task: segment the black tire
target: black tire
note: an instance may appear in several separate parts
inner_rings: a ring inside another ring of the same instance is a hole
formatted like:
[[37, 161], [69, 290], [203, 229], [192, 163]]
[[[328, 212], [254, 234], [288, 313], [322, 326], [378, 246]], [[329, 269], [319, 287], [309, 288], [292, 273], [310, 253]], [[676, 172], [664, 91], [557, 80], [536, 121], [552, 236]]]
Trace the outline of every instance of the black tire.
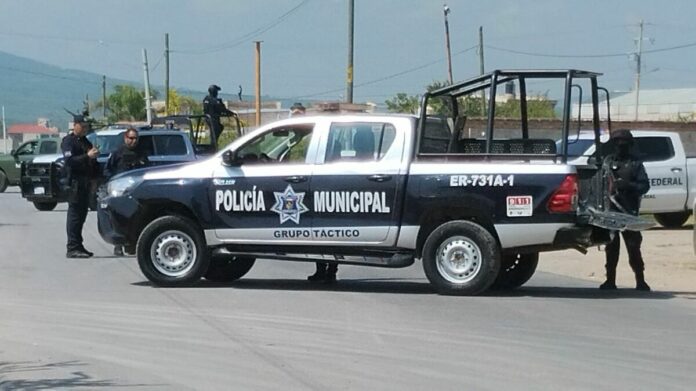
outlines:
[[[477, 295], [487, 290], [496, 279], [501, 263], [500, 249], [496, 240], [490, 232], [481, 226], [473, 222], [460, 220], [445, 223], [436, 228], [428, 237], [424, 244], [422, 257], [423, 267], [427, 277], [430, 282], [440, 294], [453, 295]], [[456, 260], [458, 264], [454, 265], [452, 260], [447, 261], [447, 257], [463, 257], [463, 260]]]
[[655, 220], [664, 227], [669, 228], [681, 228], [691, 215], [691, 211], [684, 211], [682, 212], [662, 213], [654, 215]]
[[495, 281], [491, 287], [493, 289], [515, 289], [525, 284], [534, 274], [538, 265], [539, 253], [530, 253], [528, 254], [505, 254], [502, 258], [500, 271]]
[[[158, 286], [184, 286], [197, 282], [207, 271], [210, 261], [210, 254], [200, 228], [195, 222], [187, 218], [179, 216], [165, 216], [157, 219], [148, 224], [139, 236], [136, 247], [136, 255], [140, 269], [147, 279]], [[162, 254], [171, 251], [170, 257], [180, 258], [175, 262]]]
[[0, 193], [6, 192], [5, 191], [9, 185], [9, 181], [4, 171], [0, 170]]
[[44, 202], [34, 201], [33, 203], [36, 209], [40, 211], [50, 211], [54, 210], [57, 205], [57, 202]]
[[212, 258], [209, 268], [205, 274], [205, 278], [210, 281], [217, 282], [232, 282], [242, 277], [250, 271], [254, 264], [256, 259], [252, 257], [241, 257], [230, 255], [225, 256], [216, 256]]

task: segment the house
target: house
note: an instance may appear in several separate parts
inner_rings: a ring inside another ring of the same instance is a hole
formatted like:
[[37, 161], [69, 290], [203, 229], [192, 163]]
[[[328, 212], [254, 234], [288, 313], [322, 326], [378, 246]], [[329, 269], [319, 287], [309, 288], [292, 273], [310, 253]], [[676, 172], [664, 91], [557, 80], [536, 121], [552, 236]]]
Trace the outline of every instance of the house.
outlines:
[[42, 137], [59, 136], [58, 128], [49, 126], [48, 120], [40, 118], [36, 124], [26, 123], [20, 123], [9, 125], [7, 128], [7, 135], [11, 142], [11, 148], [15, 148], [21, 143]]
[[[610, 97], [611, 119], [617, 121], [691, 121], [696, 120], [696, 88], [678, 88], [676, 89], [641, 89], [638, 96], [638, 110], [636, 119], [636, 95], [633, 91]], [[581, 118], [586, 119], [591, 119], [592, 115], [591, 103], [585, 101], [581, 106]], [[601, 118], [607, 118], [607, 109], [606, 100], [599, 101], [599, 112]], [[578, 104], [572, 106], [573, 118], [578, 116]], [[604, 94], [599, 94], [601, 100]]]

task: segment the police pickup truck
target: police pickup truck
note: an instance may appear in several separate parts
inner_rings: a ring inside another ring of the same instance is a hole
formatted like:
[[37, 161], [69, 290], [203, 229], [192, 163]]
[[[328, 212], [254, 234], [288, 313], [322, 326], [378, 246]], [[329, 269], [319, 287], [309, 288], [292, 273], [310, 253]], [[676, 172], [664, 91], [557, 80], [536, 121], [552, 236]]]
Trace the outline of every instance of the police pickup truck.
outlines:
[[[524, 284], [536, 270], [539, 251], [586, 247], [609, 242], [611, 229], [641, 229], [638, 218], [608, 212], [607, 180], [599, 156], [584, 166], [567, 164], [567, 142], [557, 148], [554, 138], [537, 138], [537, 131], [528, 127], [526, 86], [544, 80], [558, 83], [565, 92], [563, 126], [557, 133], [568, 140], [569, 112], [574, 96], [570, 87], [582, 84], [592, 95], [595, 108], [595, 131], [599, 140], [596, 73], [572, 70], [553, 71], [497, 71], [424, 94], [419, 115], [349, 115], [297, 117], [266, 125], [240, 138], [209, 159], [170, 168], [145, 169], [122, 174], [108, 181], [107, 194], [99, 200], [98, 224], [101, 236], [109, 243], [135, 246], [140, 269], [151, 282], [164, 286], [188, 285], [203, 277], [216, 281], [233, 281], [248, 272], [257, 258], [293, 261], [318, 261], [384, 267], [406, 267], [421, 258], [426, 277], [441, 294], [476, 295], [491, 287], [514, 288]], [[517, 129], [499, 129], [495, 127], [496, 87], [515, 82], [521, 94], [517, 100], [522, 114]], [[483, 137], [469, 137], [463, 104], [487, 89], [489, 124]]]
[[[34, 204], [35, 208], [40, 211], [49, 211], [54, 209], [58, 203], [67, 201], [69, 194], [65, 187], [61, 185], [61, 174], [64, 162], [63, 154], [42, 155], [27, 163], [22, 168], [22, 173], [20, 185], [23, 197]], [[150, 128], [140, 128], [138, 148], [142, 149], [148, 156], [149, 164], [154, 165], [165, 165], [187, 162], [197, 159], [196, 154], [188, 133], [178, 130]], [[98, 146], [101, 154], [96, 158], [102, 171], [111, 153], [117, 150], [123, 145], [123, 134], [127, 128], [122, 126], [113, 126], [89, 134], [87, 137], [92, 144]], [[96, 210], [96, 195], [92, 201]], [[98, 182], [106, 181], [102, 178]]]
[[[665, 227], [674, 228], [682, 226], [690, 216], [696, 196], [696, 158], [688, 157], [679, 134], [675, 132], [661, 131], [636, 130], [632, 132], [634, 139], [633, 154], [643, 160], [647, 175], [650, 179], [650, 190], [642, 199], [640, 213], [653, 214], [656, 221]], [[590, 132], [582, 132], [578, 135], [571, 136], [569, 140], [569, 155], [573, 162], [584, 161], [595, 152], [594, 135]], [[602, 134], [599, 140], [604, 143], [608, 142], [609, 134]]]

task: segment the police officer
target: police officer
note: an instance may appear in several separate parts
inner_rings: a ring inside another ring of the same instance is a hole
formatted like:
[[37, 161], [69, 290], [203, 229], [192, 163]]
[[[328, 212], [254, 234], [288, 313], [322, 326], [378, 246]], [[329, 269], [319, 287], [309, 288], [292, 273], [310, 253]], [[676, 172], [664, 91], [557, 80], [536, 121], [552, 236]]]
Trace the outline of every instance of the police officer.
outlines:
[[91, 191], [91, 182], [96, 177], [98, 170], [96, 159], [100, 152], [85, 137], [90, 127], [82, 115], [75, 115], [73, 119], [73, 131], [62, 139], [61, 150], [63, 154], [65, 163], [64, 169], [67, 182], [71, 188], [71, 193], [69, 197], [66, 226], [67, 236], [67, 258], [87, 258], [93, 256], [93, 253], [85, 249], [83, 245], [82, 229], [87, 216]]
[[[110, 155], [104, 170], [104, 176], [108, 178], [123, 172], [147, 166], [149, 162], [146, 153], [137, 147], [138, 143], [138, 132], [135, 128], [130, 127], [123, 133], [124, 143], [119, 149]], [[117, 256], [124, 256], [122, 245], [115, 245], [113, 253]]]
[[[612, 186], [611, 205], [612, 210], [633, 215], [638, 215], [641, 198], [650, 188], [649, 181], [643, 163], [630, 152], [633, 145], [633, 137], [630, 131], [626, 129], [620, 129], [611, 133], [610, 139], [615, 147], [615, 152], [606, 157], [605, 168], [611, 171], [613, 182]], [[644, 273], [644, 264], [641, 252], [642, 234], [638, 231], [625, 231], [621, 233], [625, 242], [630, 265], [635, 275], [636, 281], [636, 290], [650, 291], [649, 285], [645, 282]], [[609, 290], [616, 289], [615, 279], [620, 250], [620, 234], [616, 232], [613, 239], [606, 247], [606, 281], [600, 285], [600, 289]]]
[[220, 121], [220, 116], [229, 116], [234, 114], [232, 111], [228, 110], [222, 100], [218, 96], [218, 92], [222, 89], [216, 85], [210, 85], [208, 89], [209, 94], [203, 99], [203, 109], [205, 114], [211, 116], [211, 130], [214, 132], [216, 141], [224, 128]]

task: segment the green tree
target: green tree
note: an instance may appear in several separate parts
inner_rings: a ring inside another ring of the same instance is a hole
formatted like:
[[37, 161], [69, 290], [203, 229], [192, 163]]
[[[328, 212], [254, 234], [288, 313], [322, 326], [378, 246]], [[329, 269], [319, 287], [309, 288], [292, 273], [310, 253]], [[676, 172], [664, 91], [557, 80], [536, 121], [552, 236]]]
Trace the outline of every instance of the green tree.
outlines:
[[[145, 102], [145, 94], [143, 90], [140, 90], [131, 85], [115, 85], [114, 92], [107, 96], [106, 101], [108, 111], [107, 118], [109, 122], [126, 121], [142, 121], [146, 119]], [[104, 102], [98, 102], [96, 107], [103, 107]], [[156, 95], [156, 91], [152, 91], [153, 99]]]
[[419, 98], [416, 96], [411, 96], [405, 93], [397, 93], [397, 95], [389, 100], [385, 101], [388, 111], [398, 113], [403, 113], [416, 114], [419, 108]]
[[202, 103], [189, 96], [179, 94], [175, 89], [169, 89], [169, 114], [172, 115], [176, 114], [187, 115], [198, 115], [203, 114], [203, 108]]
[[[528, 118], [555, 118], [555, 101], [548, 99], [547, 94], [535, 97], [528, 97], [527, 102], [527, 106]], [[419, 105], [419, 97], [410, 95], [403, 93], [399, 93], [394, 97], [384, 102], [390, 112], [418, 113]], [[479, 92], [477, 92], [460, 98], [458, 98], [458, 108], [460, 113], [472, 117], [481, 117], [483, 102]], [[512, 99], [505, 102], [496, 102], [496, 118], [520, 118], [520, 99]], [[450, 115], [451, 111], [449, 98], [431, 98], [428, 102], [428, 113], [432, 115]], [[448, 82], [438, 81], [434, 81], [425, 88], [430, 92], [447, 86]]]

